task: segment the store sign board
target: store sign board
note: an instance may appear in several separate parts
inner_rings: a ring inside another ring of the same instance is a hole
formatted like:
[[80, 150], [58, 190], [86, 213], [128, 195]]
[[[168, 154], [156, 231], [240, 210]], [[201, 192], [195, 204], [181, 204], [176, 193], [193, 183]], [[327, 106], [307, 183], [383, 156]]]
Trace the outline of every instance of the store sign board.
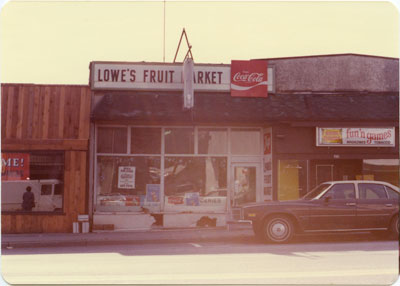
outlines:
[[1, 153], [1, 177], [2, 181], [17, 180], [28, 180], [30, 175], [30, 157], [29, 153]]
[[[117, 63], [93, 62], [91, 66], [91, 88], [94, 90], [155, 90], [182, 91], [184, 86], [183, 83], [182, 68], [182, 64], [170, 64], [130, 63]], [[229, 65], [194, 65], [193, 71], [194, 91], [227, 91], [230, 87], [230, 69]]]
[[[101, 62], [92, 62], [91, 66], [90, 85], [92, 90], [154, 90], [177, 91], [182, 91], [184, 87], [182, 69], [182, 64], [148, 63]], [[231, 66], [224, 64], [195, 64], [193, 68], [193, 75], [194, 91], [230, 92], [231, 88]], [[268, 91], [273, 92], [273, 69], [268, 67]]]
[[317, 146], [343, 146], [366, 147], [395, 147], [395, 127], [389, 128], [321, 128], [317, 127]]
[[231, 96], [236, 97], [268, 97], [268, 66], [267, 61], [255, 60], [245, 61], [241, 61], [233, 60], [231, 63]]

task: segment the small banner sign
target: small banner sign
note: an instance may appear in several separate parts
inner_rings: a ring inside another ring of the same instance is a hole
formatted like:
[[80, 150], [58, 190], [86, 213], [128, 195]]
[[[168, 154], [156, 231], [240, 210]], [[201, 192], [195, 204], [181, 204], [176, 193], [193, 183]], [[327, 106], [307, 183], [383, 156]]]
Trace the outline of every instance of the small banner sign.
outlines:
[[395, 147], [395, 128], [317, 128], [317, 146], [346, 146], [369, 147]]
[[19, 180], [28, 180], [30, 175], [30, 157], [29, 153], [2, 153], [1, 157], [1, 167], [2, 181]]
[[231, 97], [268, 97], [268, 66], [267, 61], [253, 60], [247, 61], [243, 61], [231, 60]]
[[135, 172], [136, 168], [135, 167], [127, 166], [120, 166], [118, 169], [118, 188], [123, 189], [134, 189], [135, 187]]

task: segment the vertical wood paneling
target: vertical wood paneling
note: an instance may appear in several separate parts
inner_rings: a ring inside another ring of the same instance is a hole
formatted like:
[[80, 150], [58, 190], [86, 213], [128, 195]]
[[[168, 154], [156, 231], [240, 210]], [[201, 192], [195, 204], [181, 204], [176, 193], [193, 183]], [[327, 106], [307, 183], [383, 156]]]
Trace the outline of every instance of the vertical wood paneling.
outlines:
[[12, 126], [12, 114], [13, 110], [14, 94], [14, 87], [11, 87], [9, 90], [8, 97], [7, 108], [6, 117], [7, 115], [6, 126], [6, 138], [11, 138]]
[[21, 139], [22, 138], [22, 134], [23, 116], [24, 112], [26, 112], [24, 109], [24, 103], [23, 105], [25, 87], [23, 86], [22, 85], [19, 89], [18, 95], [17, 116], [16, 136], [17, 139]]
[[43, 102], [44, 100], [43, 109], [43, 115], [42, 130], [42, 134], [41, 138], [46, 139], [48, 139], [49, 127], [50, 123], [49, 125], [50, 104], [50, 89], [48, 86], [44, 88]]
[[14, 94], [14, 99], [13, 101], [11, 118], [12, 122], [11, 138], [15, 139], [17, 135], [17, 131], [18, 115], [19, 114], [18, 109], [19, 95], [20, 95], [19, 91], [22, 87], [17, 86], [15, 89]]
[[34, 100], [33, 105], [34, 103], [33, 113], [33, 117], [32, 122], [33, 120], [32, 131], [33, 129], [32, 138], [35, 139], [40, 139], [39, 136], [39, 115], [41, 112], [39, 103], [40, 99], [39, 97], [40, 95], [40, 88], [39, 86], [35, 86], [34, 95]]
[[[6, 86], [1, 86], [1, 113], [4, 114], [7, 114], [7, 106], [8, 92], [9, 88]], [[2, 138], [5, 138], [6, 134], [6, 120], [3, 120], [4, 116], [3, 117], [1, 121], [1, 134]]]
[[29, 139], [33, 138], [33, 127], [34, 121], [33, 123], [34, 113], [34, 104], [35, 88], [34, 86], [30, 86], [29, 88], [28, 101], [28, 108], [27, 127], [27, 131], [26, 136], [24, 136], [25, 139]]
[[72, 214], [76, 214], [75, 207], [76, 203], [74, 199], [75, 199], [75, 193], [74, 195], [76, 188], [75, 183], [75, 179], [76, 171], [75, 173], [76, 163], [76, 152], [71, 152], [70, 165], [70, 184], [68, 192], [69, 202], [69, 212]]
[[86, 109], [87, 100], [87, 96], [88, 92], [87, 93], [86, 89], [81, 89], [80, 92], [80, 103], [79, 122], [79, 133], [78, 138], [84, 138], [85, 132], [85, 130], [84, 126], [86, 122], [86, 117], [84, 116]]
[[73, 105], [71, 105], [75, 108], [77, 108], [77, 112], [73, 112], [72, 117], [72, 134], [73, 138], [79, 138], [79, 118], [81, 99], [80, 100], [81, 94], [81, 89], [79, 88], [75, 88], [73, 95]]
[[40, 87], [39, 96], [39, 108], [40, 110], [38, 120], [38, 127], [37, 125], [38, 133], [38, 139], [44, 139], [43, 136], [43, 126], [44, 110], [43, 105], [44, 107], [44, 91], [45, 87], [43, 86]]
[[59, 97], [60, 91], [60, 87], [55, 87], [57, 88], [53, 88], [51, 93], [50, 100], [50, 108], [49, 113], [50, 111], [49, 120], [49, 138], [52, 139], [57, 139], [58, 137], [58, 129], [59, 119], [58, 112], [59, 114], [60, 95]]
[[70, 131], [72, 122], [71, 121], [71, 88], [67, 86], [66, 91], [65, 101], [64, 108], [64, 128], [63, 137], [66, 138], [72, 138], [72, 135]]
[[61, 87], [60, 101], [59, 108], [59, 119], [58, 134], [58, 138], [63, 138], [64, 132], [64, 125], [65, 101], [65, 97], [66, 89], [65, 87]]
[[78, 207], [79, 207], [79, 212], [83, 214], [88, 212], [85, 211], [89, 208], [88, 207], [87, 203], [89, 199], [89, 197], [88, 192], [84, 191], [86, 190], [88, 185], [87, 182], [88, 179], [87, 176], [88, 173], [87, 170], [88, 163], [87, 165], [88, 159], [87, 152], [80, 152], [81, 156], [81, 163], [80, 170], [81, 178], [80, 183], [81, 189], [80, 194], [81, 194]]
[[89, 137], [90, 119], [90, 88], [83, 86], [57, 86], [21, 85], [11, 84], [9, 85], [2, 85], [2, 100], [1, 104], [2, 112], [2, 139], [9, 139], [80, 139], [87, 140]]
[[27, 138], [28, 133], [28, 129], [30, 109], [29, 101], [30, 97], [30, 87], [24, 87], [22, 107], [23, 111], [22, 121], [21, 132], [20, 138]]
[[[39, 142], [47, 139], [89, 140], [90, 116], [90, 88], [85, 86], [54, 86], [6, 84], [1, 86], [2, 130], [2, 139], [8, 139], [35, 140]], [[85, 213], [88, 204], [87, 185], [87, 150], [68, 150], [74, 147], [66, 147], [61, 143], [60, 151], [65, 147], [64, 190], [64, 215], [24, 214], [2, 214], [2, 233], [16, 233], [67, 232], [72, 232], [72, 222], [77, 220], [77, 215]], [[12, 150], [18, 152], [18, 148]]]

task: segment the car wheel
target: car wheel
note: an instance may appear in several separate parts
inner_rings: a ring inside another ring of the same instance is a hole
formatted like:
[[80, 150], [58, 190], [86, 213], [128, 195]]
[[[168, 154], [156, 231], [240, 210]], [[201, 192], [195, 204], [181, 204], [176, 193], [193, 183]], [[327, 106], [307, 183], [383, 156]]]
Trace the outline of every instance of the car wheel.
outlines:
[[294, 230], [292, 221], [288, 218], [283, 216], [273, 216], [265, 220], [264, 227], [264, 237], [265, 241], [275, 243], [285, 243], [291, 240], [293, 236]]
[[393, 218], [391, 222], [390, 228], [390, 232], [393, 238], [399, 238], [399, 217], [397, 216]]

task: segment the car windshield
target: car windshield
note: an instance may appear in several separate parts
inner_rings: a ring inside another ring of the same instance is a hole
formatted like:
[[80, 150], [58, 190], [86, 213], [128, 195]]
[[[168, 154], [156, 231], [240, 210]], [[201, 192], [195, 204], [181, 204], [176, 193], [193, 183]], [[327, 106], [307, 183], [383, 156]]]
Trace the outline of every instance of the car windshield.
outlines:
[[305, 200], [310, 200], [315, 198], [323, 192], [329, 187], [332, 185], [330, 184], [325, 184], [327, 183], [319, 185], [312, 190], [301, 198]]

